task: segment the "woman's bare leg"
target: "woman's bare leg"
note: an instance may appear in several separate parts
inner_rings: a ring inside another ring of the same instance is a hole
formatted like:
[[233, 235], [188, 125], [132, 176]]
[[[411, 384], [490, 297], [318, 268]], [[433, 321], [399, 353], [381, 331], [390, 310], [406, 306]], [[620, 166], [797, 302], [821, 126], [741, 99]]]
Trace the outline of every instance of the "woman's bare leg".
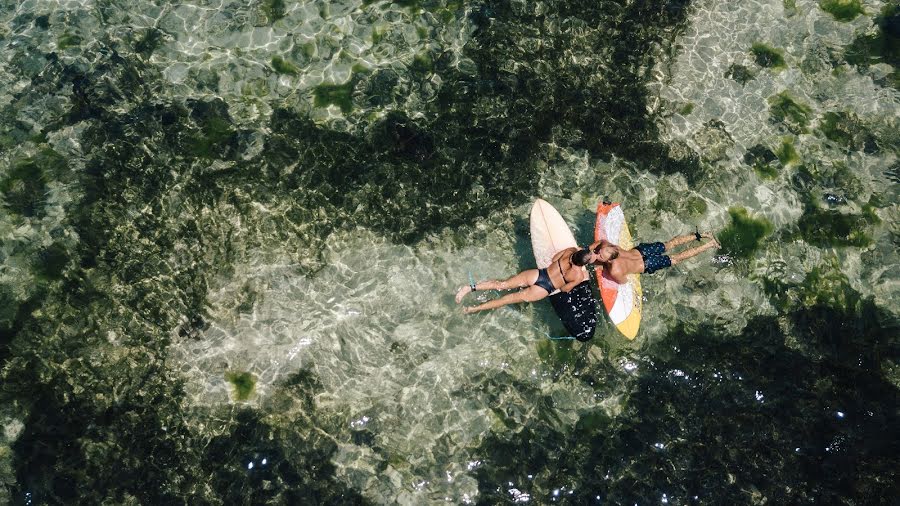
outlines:
[[[518, 288], [523, 288], [532, 285], [537, 280], [538, 274], [538, 269], [530, 269], [519, 273], [505, 280], [500, 281], [496, 280], [490, 280], [477, 282], [475, 286], [476, 290], [510, 290]], [[467, 285], [460, 288], [456, 295], [456, 301], [458, 305], [464, 296], [472, 291], [471, 286]]]
[[699, 254], [709, 249], [721, 247], [716, 239], [714, 239], [704, 244], [694, 248], [689, 249], [675, 255], [670, 256], [672, 265], [674, 265]]
[[482, 304], [477, 306], [469, 307], [465, 307], [463, 311], [468, 314], [481, 311], [495, 309], [506, 305], [525, 302], [534, 302], [545, 298], [549, 295], [546, 290], [537, 286], [531, 286], [514, 293], [508, 294], [502, 297]]

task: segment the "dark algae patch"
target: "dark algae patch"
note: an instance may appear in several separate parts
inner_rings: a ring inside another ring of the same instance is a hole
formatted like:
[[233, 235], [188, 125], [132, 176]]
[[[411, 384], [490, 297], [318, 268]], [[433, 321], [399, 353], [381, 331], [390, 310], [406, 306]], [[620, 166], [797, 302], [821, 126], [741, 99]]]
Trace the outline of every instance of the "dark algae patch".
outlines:
[[21, 161], [12, 165], [6, 175], [0, 181], [0, 198], [7, 209], [24, 217], [36, 217], [43, 213], [43, 206], [46, 190], [47, 181], [42, 169], [30, 161]]
[[892, 65], [894, 69], [887, 83], [882, 83], [896, 88], [900, 88], [900, 37], [900, 7], [895, 2], [885, 6], [875, 20], [876, 30], [868, 31], [858, 37], [846, 48], [844, 56], [848, 63], [864, 68], [877, 63], [886, 63]]
[[829, 111], [824, 114], [820, 120], [818, 129], [828, 140], [845, 149], [852, 151], [864, 151], [868, 153], [875, 152], [878, 148], [874, 137], [867, 129], [858, 116], [851, 112], [839, 111]]
[[240, 401], [248, 400], [253, 394], [255, 389], [256, 381], [255, 377], [250, 372], [228, 372], [225, 376], [226, 380], [233, 386], [233, 396], [235, 400]]
[[[741, 331], [731, 332], [707, 323], [678, 326], [642, 352], [631, 375], [603, 361], [576, 369], [578, 381], [601, 397], [610, 396], [609, 386], [626, 381], [630, 394], [623, 400], [621, 413], [611, 416], [602, 409], [580, 413], [575, 428], [540, 412], [551, 402], [549, 393], [533, 404], [534, 412], [525, 419], [500, 412], [510, 430], [495, 431], [483, 440], [475, 454], [486, 460], [475, 472], [479, 485], [479, 499], [483, 504], [508, 503], [513, 488], [538, 503], [560, 501], [567, 504], [657, 504], [664, 493], [668, 504], [694, 504], [709, 500], [716, 503], [739, 504], [804, 502], [890, 504], [896, 496], [898, 442], [891, 430], [900, 420], [896, 407], [900, 392], [885, 376], [885, 370], [900, 357], [900, 347], [894, 337], [900, 328], [893, 314], [853, 289], [834, 258], [802, 276], [781, 275], [762, 279], [763, 287], [777, 314], [752, 318]], [[478, 378], [481, 385], [507, 381], [500, 372], [496, 378]], [[797, 339], [785, 337], [784, 324], [796, 329]]]
[[752, 80], [756, 77], [756, 74], [749, 68], [743, 65], [737, 63], [730, 65], [725, 74], [725, 77], [732, 79], [743, 85]]
[[62, 157], [51, 149], [45, 148], [37, 156], [12, 161], [9, 165], [6, 173], [0, 172], [0, 203], [11, 212], [26, 218], [38, 218], [43, 216], [48, 182], [52, 180], [65, 179], [66, 163]]
[[[539, 503], [561, 501], [567, 504], [656, 504], [664, 494], [668, 504], [722, 503], [735, 504], [804, 502], [890, 504], [895, 496], [899, 444], [891, 430], [900, 420], [895, 409], [900, 393], [881, 371], [900, 355], [895, 335], [900, 329], [890, 313], [853, 290], [843, 275], [826, 267], [792, 283], [785, 277], [766, 280], [766, 290], [779, 314], [751, 319], [743, 330], [733, 333], [711, 325], [679, 326], [643, 352], [632, 377], [605, 362], [578, 369], [578, 379], [600, 396], [609, 396], [609, 385], [627, 381], [631, 392], [614, 418], [602, 409], [581, 413], [574, 429], [541, 412], [551, 401], [548, 395], [534, 403], [532, 415], [524, 419], [501, 413], [511, 429], [490, 433], [475, 452], [485, 463], [475, 471], [482, 504], [508, 503], [512, 487]], [[800, 344], [785, 338], [782, 321], [798, 328]], [[505, 379], [479, 379], [481, 385]]]
[[73, 47], [79, 46], [82, 42], [82, 38], [78, 35], [66, 32], [58, 37], [57, 42], [57, 46], [60, 50], [64, 50]]
[[832, 15], [837, 21], [851, 21], [861, 14], [865, 13], [860, 0], [820, 0], [819, 5], [822, 9]]
[[800, 157], [794, 146], [794, 139], [791, 137], [785, 137], [775, 153], [783, 166], [787, 166], [794, 165], [800, 162]]
[[191, 136], [188, 145], [190, 152], [195, 156], [206, 159], [223, 158], [227, 159], [233, 154], [237, 141], [237, 134], [232, 127], [232, 122], [224, 102], [218, 99], [212, 102], [194, 102], [191, 114], [198, 128]]
[[810, 107], [794, 99], [786, 90], [769, 98], [768, 101], [770, 106], [771, 120], [775, 123], [783, 125], [790, 132], [796, 134], [806, 133], [812, 111]]
[[346, 114], [352, 111], [353, 107], [352, 97], [354, 86], [354, 80], [351, 80], [343, 84], [322, 84], [317, 86], [313, 89], [314, 103], [315, 107], [326, 107], [330, 105], [335, 105], [339, 107], [342, 113]]
[[261, 7], [262, 11], [271, 23], [277, 21], [285, 16], [285, 4], [284, 0], [262, 0]]
[[142, 36], [136, 41], [134, 47], [135, 51], [145, 57], [149, 57], [157, 49], [162, 45], [165, 35], [163, 31], [157, 28], [150, 28], [144, 32]]
[[869, 246], [872, 242], [870, 233], [871, 227], [881, 222], [870, 203], [863, 206], [861, 212], [855, 213], [845, 209], [833, 209], [825, 207], [820, 203], [808, 198], [804, 205], [804, 212], [797, 224], [800, 235], [805, 241], [820, 247], [848, 246], [861, 247]]
[[299, 71], [298, 67], [289, 61], [285, 60], [283, 57], [275, 55], [271, 59], [271, 63], [272, 67], [276, 72], [280, 74], [291, 75], [297, 75]]
[[751, 258], [761, 246], [763, 241], [773, 230], [772, 224], [764, 218], [758, 218], [751, 216], [743, 207], [733, 207], [728, 210], [732, 221], [726, 228], [716, 235], [725, 253], [737, 258]]
[[750, 165], [761, 178], [768, 179], [773, 179], [778, 176], [780, 167], [778, 156], [770, 149], [762, 145], [758, 144], [749, 149], [744, 156], [744, 163]]
[[753, 56], [755, 61], [759, 66], [767, 68], [780, 69], [786, 68], [786, 65], [783, 54], [783, 50], [772, 47], [760, 42], [758, 42], [753, 44], [750, 51]]

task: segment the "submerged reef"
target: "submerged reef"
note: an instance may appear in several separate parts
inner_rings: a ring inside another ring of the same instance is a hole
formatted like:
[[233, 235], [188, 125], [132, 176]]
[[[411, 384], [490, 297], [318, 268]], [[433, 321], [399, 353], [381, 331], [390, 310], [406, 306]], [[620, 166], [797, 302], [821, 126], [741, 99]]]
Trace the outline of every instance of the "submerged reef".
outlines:
[[[439, 247], [463, 249], [466, 233], [536, 197], [563, 151], [654, 179], [655, 215], [676, 214], [698, 222], [717, 211], [730, 222], [720, 236], [725, 253], [740, 261], [756, 258], [768, 238], [801, 239], [810, 247], [871, 247], [888, 241], [875, 235], [886, 207], [845, 164], [812, 159], [807, 142], [826, 142], [836, 155], [892, 149], [873, 125], [842, 105], [819, 117], [787, 91], [773, 96], [769, 111], [779, 139], [753, 139], [744, 160], [759, 176], [797, 193], [803, 209], [771, 221], [713, 199], [736, 146], [734, 128], [706, 115], [703, 101], [680, 102], [682, 119], [699, 122], [686, 141], [663, 141], [657, 97], [647, 90], [656, 70], [674, 56], [692, 8], [687, 0], [633, 2], [401, 1], [347, 5], [268, 0], [227, 3], [200, 30], [223, 25], [258, 44], [254, 52], [219, 45], [226, 33], [196, 54], [179, 29], [210, 8], [188, 1], [159, 16], [115, 1], [87, 10], [18, 12], [1, 7], [0, 47], [9, 55], [0, 69], [0, 225], [3, 267], [0, 295], [0, 415], [11, 420], [0, 444], [0, 501], [58, 504], [361, 504], [372, 491], [365, 472], [398, 482], [390, 492], [419, 493], [404, 474], [415, 458], [386, 448], [375, 429], [351, 429], [337, 397], [306, 367], [268, 382], [244, 363], [221, 363], [214, 376], [224, 401], [211, 405], [188, 394], [188, 372], [173, 365], [173, 343], [203, 339], [217, 324], [210, 296], [248, 265], [285, 264], [299, 280], [325, 271], [329, 238], [362, 230], [398, 247], [426, 251], [437, 238], [451, 238]], [[896, 387], [884, 378], [897, 359], [896, 323], [885, 309], [856, 291], [837, 267], [827, 264], [799, 279], [752, 276], [765, 312], [738, 332], [682, 321], [645, 344], [637, 359], [626, 352], [596, 361], [572, 343], [543, 341], [528, 349], [553, 381], [569, 381], [612, 401], [561, 419], [555, 408], [561, 400], [532, 378], [500, 368], [475, 376], [451, 396], [481, 395], [492, 418], [484, 438], [448, 437], [437, 444], [478, 458], [456, 475], [472, 481], [482, 504], [510, 502], [510, 485], [539, 502], [562, 501], [655, 502], [663, 498], [677, 502], [887, 502], [897, 480]], [[877, 36], [862, 35], [844, 57], [859, 68], [890, 62], [895, 10], [879, 17]], [[264, 287], [238, 282], [229, 316], [254, 315], [264, 299]], [[785, 68], [784, 51], [755, 43], [750, 55], [761, 68]], [[750, 89], [757, 71], [736, 64], [728, 75]], [[436, 22], [457, 23], [459, 40], [430, 32]], [[414, 346], [395, 336], [389, 352], [400, 362]], [[337, 460], [349, 449], [362, 451], [361, 471]], [[339, 68], [333, 74], [306, 72], [312, 59]], [[533, 406], [503, 397], [514, 390], [527, 393]], [[249, 77], [225, 71], [247, 63]], [[341, 23], [325, 24], [332, 9]], [[288, 35], [286, 25], [308, 23]], [[360, 18], [372, 27], [353, 31]], [[428, 352], [415, 357], [430, 366]]]
[[[587, 150], [599, 157], [624, 157], [668, 173], [694, 168], [671, 160], [648, 108], [646, 85], [660, 48], [684, 27], [689, 2], [672, 0], [621, 5], [610, 3], [575, 7], [569, 2], [543, 2], [539, 11], [517, 2], [473, 2], [465, 6], [474, 31], [462, 53], [422, 52], [405, 75], [388, 68], [356, 72], [347, 84], [321, 85], [309, 93], [314, 106], [333, 105], [359, 122], [336, 130], [248, 82], [240, 87], [242, 99], [272, 99], [271, 112], [252, 125], [234, 120], [231, 103], [210, 93], [173, 98], [170, 81], [153, 62], [174, 34], [154, 28], [87, 38], [65, 34], [52, 47], [73, 56], [64, 58], [30, 47], [16, 49], [11, 70], [34, 85], [14, 92], [19, 109], [4, 108], [0, 117], [0, 144], [23, 153], [0, 173], [4, 212], [13, 220], [52, 217], [56, 226], [30, 248], [34, 263], [25, 262], [21, 279], [41, 279], [26, 290], [0, 284], [0, 377], [2, 401], [20, 407], [25, 428], [10, 447], [16, 482], [10, 496], [40, 503], [215, 503], [305, 502], [339, 504], [364, 502], [358, 493], [337, 482], [331, 459], [339, 444], [353, 439], [327, 412], [319, 413], [311, 397], [317, 386], [311, 376], [289, 380], [264, 400], [255, 395], [251, 372], [229, 375], [240, 403], [211, 407], [188, 405], [181, 373], [166, 366], [172, 339], [197, 339], [206, 327], [207, 297], [213, 282], [275, 240], [293, 253], [299, 274], [316, 272], [324, 261], [317, 253], [332, 230], [362, 226], [399, 242], [412, 243], [443, 228], [467, 225], [497, 209], [520, 204], [533, 196], [545, 142]], [[298, 77], [303, 52], [273, 54], [258, 63], [274, 76]], [[255, 23], [284, 23], [293, 4], [268, 0], [259, 4]], [[414, 114], [394, 103], [438, 79], [442, 83]], [[202, 90], [215, 90], [220, 81], [212, 73], [203, 79]], [[392, 110], [376, 115], [366, 108], [390, 105]], [[118, 6], [103, 11], [114, 20]]]

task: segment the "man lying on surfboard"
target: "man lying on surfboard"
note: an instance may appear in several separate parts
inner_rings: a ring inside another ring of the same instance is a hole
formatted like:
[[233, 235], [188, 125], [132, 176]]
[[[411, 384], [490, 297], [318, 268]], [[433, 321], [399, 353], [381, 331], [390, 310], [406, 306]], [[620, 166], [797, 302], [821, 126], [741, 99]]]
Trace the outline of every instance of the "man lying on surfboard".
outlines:
[[[717, 248], [721, 246], [711, 233], [696, 233], [687, 235], [677, 236], [666, 242], [642, 243], [632, 249], [625, 250], [605, 240], [597, 241], [590, 246], [590, 250], [594, 253], [594, 265], [602, 266], [613, 280], [620, 284], [627, 283], [627, 274], [638, 273], [651, 274], [657, 271], [677, 264], [684, 260], [695, 256], [711, 248]], [[699, 241], [704, 237], [712, 240], [702, 245], [692, 248], [676, 254], [670, 257], [663, 254], [677, 247], [695, 240]]]
[[572, 247], [560, 251], [554, 256], [550, 265], [545, 269], [529, 269], [502, 281], [496, 280], [484, 281], [461, 287], [456, 294], [456, 303], [460, 303], [466, 294], [479, 290], [511, 290], [521, 288], [521, 290], [477, 306], [464, 307], [463, 311], [467, 314], [496, 308], [511, 304], [525, 302], [534, 302], [545, 298], [557, 289], [567, 293], [588, 278], [588, 274], [582, 267], [595, 260], [596, 256], [589, 248], [580, 249]]

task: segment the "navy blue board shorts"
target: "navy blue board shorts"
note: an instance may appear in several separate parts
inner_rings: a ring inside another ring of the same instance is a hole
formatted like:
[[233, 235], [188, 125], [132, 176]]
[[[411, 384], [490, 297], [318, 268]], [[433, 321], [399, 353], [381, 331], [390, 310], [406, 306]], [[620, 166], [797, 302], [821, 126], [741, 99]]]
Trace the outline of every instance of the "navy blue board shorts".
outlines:
[[644, 264], [644, 274], [651, 274], [657, 271], [672, 266], [671, 258], [662, 254], [665, 253], [665, 245], [661, 242], [655, 242], [653, 243], [642, 243], [634, 248], [641, 254]]

